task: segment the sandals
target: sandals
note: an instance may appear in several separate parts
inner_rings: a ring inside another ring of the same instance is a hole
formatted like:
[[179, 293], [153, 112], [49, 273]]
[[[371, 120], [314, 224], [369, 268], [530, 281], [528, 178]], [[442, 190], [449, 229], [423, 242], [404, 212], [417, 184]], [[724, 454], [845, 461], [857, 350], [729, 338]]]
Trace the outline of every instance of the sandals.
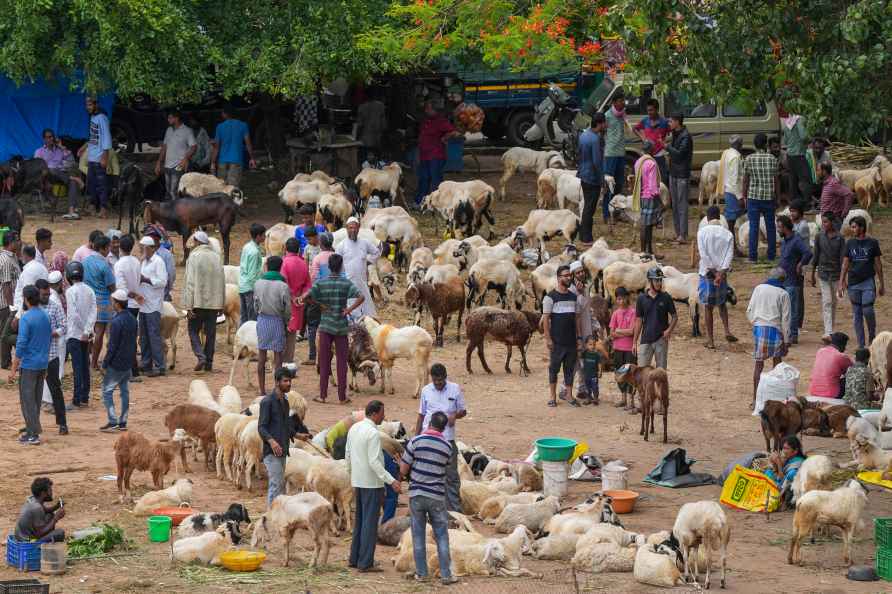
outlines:
[[557, 403], [556, 400], [550, 400], [547, 402], [547, 406], [552, 408], [556, 408], [557, 407]]
[[712, 350], [716, 350], [716, 348], [715, 344], [711, 343], [705, 343], [704, 346], [707, 349]]
[[725, 336], [726, 341], [730, 343], [735, 343], [739, 341], [739, 340], [736, 336], [729, 334]]
[[327, 404], [327, 400], [319, 397], [316, 397], [312, 398], [312, 401], [315, 402], [322, 404]]
[[348, 405], [352, 403], [352, 400], [349, 398], [347, 398], [339, 402], [339, 404], [344, 405]]

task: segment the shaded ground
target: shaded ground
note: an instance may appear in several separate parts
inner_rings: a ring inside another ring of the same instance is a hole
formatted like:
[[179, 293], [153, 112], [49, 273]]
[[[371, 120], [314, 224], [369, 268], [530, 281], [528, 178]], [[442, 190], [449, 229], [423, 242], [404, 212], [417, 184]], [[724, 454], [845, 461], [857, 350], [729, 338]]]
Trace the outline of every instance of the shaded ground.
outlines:
[[[606, 460], [620, 458], [631, 466], [630, 487], [643, 494], [634, 514], [622, 518], [628, 529], [648, 532], [670, 528], [682, 502], [719, 498], [718, 485], [677, 491], [641, 485], [640, 481], [669, 447], [681, 446], [698, 461], [694, 469], [718, 474], [732, 458], [765, 447], [757, 420], [749, 415], [752, 340], [744, 311], [753, 286], [764, 275], [765, 265], [753, 268], [739, 260], [732, 280], [741, 301], [731, 314], [733, 332], [743, 340], [735, 346], [720, 342], [716, 351], [705, 350], [702, 339], [690, 339], [690, 321], [682, 304], [678, 331], [670, 346], [670, 444], [643, 441], [638, 434], [640, 419], [609, 405], [618, 393], [611, 376], [602, 377], [602, 406], [545, 408], [547, 355], [542, 337], [533, 338], [529, 361], [534, 374], [524, 378], [502, 371], [504, 347], [492, 344], [486, 352], [493, 375], [484, 374], [475, 358], [473, 375], [464, 370], [464, 342], [456, 345], [454, 324], [446, 331], [447, 345], [432, 356], [447, 366], [451, 379], [463, 384], [470, 415], [459, 423], [458, 439], [482, 446], [503, 459], [526, 458], [536, 437], [557, 434], [587, 442], [592, 451]], [[0, 386], [0, 397], [7, 403], [0, 411], [0, 437], [6, 445], [0, 464], [0, 530], [10, 531], [33, 476], [54, 470], [55, 492], [65, 498], [68, 515], [62, 525], [69, 531], [100, 520], [120, 523], [136, 546], [131, 556], [74, 563], [65, 576], [49, 578], [55, 592], [332, 592], [336, 591], [411, 592], [424, 589], [399, 577], [388, 564], [394, 549], [379, 547], [378, 556], [388, 571], [367, 579], [345, 570], [349, 538], [338, 538], [326, 570], [315, 576], [301, 567], [283, 569], [277, 544], [262, 573], [239, 575], [220, 570], [169, 565], [167, 544], [148, 544], [144, 519], [135, 518], [118, 503], [114, 483], [99, 478], [115, 472], [112, 445], [116, 436], [97, 432], [105, 420], [95, 376], [90, 409], [71, 413], [69, 437], [57, 436], [51, 415], [42, 415], [46, 430], [44, 446], [24, 449], [13, 441], [21, 422], [15, 388]], [[840, 541], [805, 544], [803, 568], [785, 565], [792, 514], [776, 514], [770, 517], [727, 510], [732, 527], [727, 588], [732, 592], [889, 592], [885, 583], [859, 585], [846, 581]], [[572, 572], [568, 564], [524, 559], [524, 566], [543, 574], [543, 579], [472, 578], [449, 592], [648, 592], [656, 590], [636, 583], [630, 574], [592, 575]], [[129, 428], [155, 438], [167, 436], [161, 422], [167, 409], [186, 400], [193, 361], [184, 324], [180, 325], [178, 367], [168, 376], [132, 385]], [[230, 502], [244, 502], [254, 518], [264, 509], [264, 491], [240, 492], [193, 463], [194, 507], [208, 511], [223, 510]], [[281, 212], [263, 174], [254, 174], [249, 182], [248, 203], [234, 233], [232, 259], [235, 264], [251, 221], [269, 225], [281, 220]], [[804, 393], [821, 332], [818, 289], [807, 288], [805, 332], [787, 360], [803, 372], [799, 393]], [[535, 181], [531, 175], [513, 179], [507, 201], [495, 204], [497, 236], [505, 236], [534, 206]], [[872, 492], [854, 548], [855, 563], [873, 564], [872, 518], [892, 515], [892, 497], [886, 492]], [[396, 395], [383, 397], [389, 417], [413, 426], [418, 404], [410, 396], [415, 380], [402, 361], [395, 368]], [[71, 254], [93, 228], [107, 229], [111, 222], [88, 219], [78, 222], [55, 221], [56, 246]], [[215, 393], [226, 383], [231, 358], [222, 332], [218, 334], [217, 371], [202, 376]], [[806, 450], [831, 455], [836, 462], [849, 459], [846, 441], [805, 437]], [[347, 411], [331, 403], [311, 406], [307, 423], [314, 431], [328, 426]], [[659, 245], [664, 262], [689, 271], [687, 248]], [[302, 367], [295, 387], [309, 398], [319, 393], [316, 375]], [[395, 300], [382, 311], [385, 321], [406, 325], [412, 316]], [[483, 157], [484, 179], [496, 186], [498, 159]], [[246, 405], [256, 395], [240, 371], [234, 379]], [[575, 502], [598, 488], [598, 484], [572, 484], [570, 500]], [[632, 230], [622, 225], [608, 241], [615, 247], [628, 244]], [[136, 496], [148, 489], [151, 477], [138, 472], [133, 479]], [[888, 299], [880, 299], [877, 309], [882, 330], [890, 315]], [[353, 397], [357, 408], [379, 393], [367, 387]], [[429, 247], [437, 244], [431, 219], [421, 220]], [[873, 230], [885, 244], [890, 238], [883, 216]], [[26, 238], [49, 221], [31, 218], [27, 221]], [[298, 534], [299, 555], [305, 559], [310, 552], [305, 534]], [[841, 306], [842, 329], [851, 333], [848, 305]], [[0, 579], [15, 579], [15, 572], [0, 568]], [[306, 342], [297, 347], [297, 358], [306, 357]], [[178, 281], [175, 301], [181, 295]]]

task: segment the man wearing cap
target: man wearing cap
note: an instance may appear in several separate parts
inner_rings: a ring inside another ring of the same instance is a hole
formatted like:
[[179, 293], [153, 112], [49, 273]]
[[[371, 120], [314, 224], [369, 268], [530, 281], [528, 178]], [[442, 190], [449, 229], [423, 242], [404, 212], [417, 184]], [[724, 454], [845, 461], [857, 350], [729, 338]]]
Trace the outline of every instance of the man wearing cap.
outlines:
[[737, 338], [730, 331], [727, 306], [728, 283], [727, 278], [730, 271], [733, 258], [734, 235], [721, 224], [721, 214], [718, 206], [713, 205], [708, 208], [706, 213], [707, 223], [697, 232], [697, 243], [700, 256], [699, 271], [698, 300], [705, 308], [705, 322], [707, 333], [706, 349], [715, 349], [714, 336], [714, 310], [717, 306], [725, 331], [725, 337], [728, 342], [737, 342]]
[[[67, 357], [66, 345], [67, 339], [67, 320], [66, 305], [64, 301], [64, 291], [62, 285], [63, 274], [57, 270], [51, 270], [48, 275], [49, 297], [50, 301], [58, 305], [66, 323], [66, 329], [55, 339], [57, 343], [57, 355], [60, 363], [58, 367], [57, 377], [61, 380], [64, 376], [65, 372], [65, 368], [64, 363]], [[44, 391], [42, 400], [45, 412], [51, 411], [53, 406], [52, 394], [49, 385], [50, 381], [48, 377], [47, 382], [47, 387]], [[64, 397], [61, 407], [65, 408]]]
[[164, 264], [167, 277], [163, 298], [164, 301], [172, 301], [172, 291], [176, 276], [176, 267], [173, 255], [170, 249], [167, 235], [163, 228], [159, 225], [154, 224], [148, 226], [145, 234], [154, 240], [157, 254]]
[[306, 231], [311, 228], [315, 228], [317, 233], [324, 233], [326, 230], [325, 226], [314, 222], [316, 210], [314, 205], [310, 204], [304, 204], [299, 211], [302, 223], [296, 226], [294, 236], [299, 243], [299, 253], [302, 254], [307, 244]]
[[72, 409], [88, 406], [90, 391], [90, 379], [89, 350], [97, 314], [96, 298], [92, 289], [83, 282], [83, 265], [79, 262], [70, 262], [66, 267], [65, 273], [70, 286], [66, 291], [67, 317], [66, 350], [71, 357], [74, 383]]
[[[128, 294], [119, 288], [111, 296], [115, 314], [110, 326], [108, 346], [102, 366], [105, 370], [102, 386], [103, 403], [106, 409], [108, 422], [99, 429], [104, 432], [119, 431], [126, 431], [129, 406], [129, 382], [132, 363], [136, 354], [136, 344], [137, 322], [127, 310]], [[116, 415], [113, 398], [113, 393], [117, 386], [120, 391], [121, 405], [120, 416]]]
[[667, 370], [668, 360], [668, 348], [671, 335], [678, 320], [677, 314], [672, 297], [662, 290], [664, 274], [660, 268], [656, 266], [647, 271], [648, 286], [646, 291], [640, 294], [636, 303], [636, 318], [633, 346], [637, 355], [639, 366], [648, 366], [655, 358], [657, 367]]
[[363, 303], [355, 310], [354, 319], [358, 319], [366, 315], [376, 315], [376, 310], [368, 286], [368, 265], [373, 264], [381, 254], [381, 249], [358, 237], [359, 221], [356, 217], [350, 217], [347, 221], [346, 225], [348, 237], [334, 250], [343, 257], [344, 269], [347, 277], [355, 286], [364, 299]]
[[166, 374], [166, 368], [160, 333], [161, 310], [163, 305], [164, 291], [167, 284], [167, 272], [163, 261], [156, 252], [156, 240], [148, 236], [144, 236], [140, 241], [144, 255], [140, 273], [140, 292], [144, 298], [140, 305], [139, 322], [140, 348], [142, 356], [141, 369], [149, 377], [154, 377]]
[[[64, 356], [64, 343], [66, 331], [66, 318], [60, 302], [51, 289], [48, 280], [39, 279], [35, 284], [39, 292], [40, 306], [49, 317], [51, 329], [51, 337], [48, 358], [47, 373], [45, 379], [60, 435], [68, 435], [64, 397], [61, 384], [60, 362]], [[60, 274], [55, 270], [53, 274]]]
[[[743, 172], [741, 165], [741, 152], [743, 145], [742, 137], [735, 134], [730, 137], [729, 141], [730, 147], [723, 152], [720, 159], [719, 171], [715, 191], [723, 194], [725, 205], [724, 215], [728, 225], [728, 229], [734, 230], [736, 219], [745, 213], [741, 205]], [[744, 256], [734, 241], [733, 250], [735, 256]]]
[[[225, 297], [225, 277], [221, 257], [209, 245], [209, 238], [205, 232], [199, 230], [192, 236], [197, 245], [189, 254], [186, 264], [182, 306], [187, 311], [189, 336], [193, 352], [198, 360], [194, 371], [212, 371], [215, 348], [216, 320], [224, 305]], [[200, 331], [204, 331], [205, 343], [201, 343]]]

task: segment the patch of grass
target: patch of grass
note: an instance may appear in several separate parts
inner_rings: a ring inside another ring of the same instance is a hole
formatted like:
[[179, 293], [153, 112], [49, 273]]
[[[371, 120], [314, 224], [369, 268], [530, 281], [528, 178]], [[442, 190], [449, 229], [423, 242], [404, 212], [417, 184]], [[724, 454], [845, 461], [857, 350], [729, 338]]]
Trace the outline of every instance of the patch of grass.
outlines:
[[233, 572], [220, 567], [211, 567], [196, 565], [183, 565], [178, 568], [178, 574], [187, 584], [204, 585], [214, 584], [226, 586], [242, 586], [255, 585], [262, 586], [266, 589], [277, 586], [290, 589], [296, 587], [303, 591], [313, 592], [318, 591], [347, 590], [352, 586], [358, 585], [360, 581], [344, 567], [326, 566], [317, 571], [308, 566], [301, 568], [286, 568], [280, 567], [260, 570], [253, 572]]

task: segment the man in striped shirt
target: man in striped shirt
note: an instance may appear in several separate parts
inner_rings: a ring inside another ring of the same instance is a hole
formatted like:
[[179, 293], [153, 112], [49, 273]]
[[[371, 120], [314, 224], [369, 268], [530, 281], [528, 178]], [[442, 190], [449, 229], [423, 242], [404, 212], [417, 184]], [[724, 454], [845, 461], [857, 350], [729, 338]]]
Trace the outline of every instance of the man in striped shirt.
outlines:
[[443, 411], [432, 413], [427, 429], [413, 438], [407, 445], [400, 464], [400, 474], [409, 479], [409, 490], [413, 552], [416, 570], [415, 581], [427, 581], [428, 574], [425, 532], [427, 521], [431, 523], [436, 544], [443, 585], [450, 585], [459, 581], [451, 575], [448, 530], [448, 515], [446, 509], [446, 468], [452, 453], [452, 447], [443, 434], [449, 419]]

